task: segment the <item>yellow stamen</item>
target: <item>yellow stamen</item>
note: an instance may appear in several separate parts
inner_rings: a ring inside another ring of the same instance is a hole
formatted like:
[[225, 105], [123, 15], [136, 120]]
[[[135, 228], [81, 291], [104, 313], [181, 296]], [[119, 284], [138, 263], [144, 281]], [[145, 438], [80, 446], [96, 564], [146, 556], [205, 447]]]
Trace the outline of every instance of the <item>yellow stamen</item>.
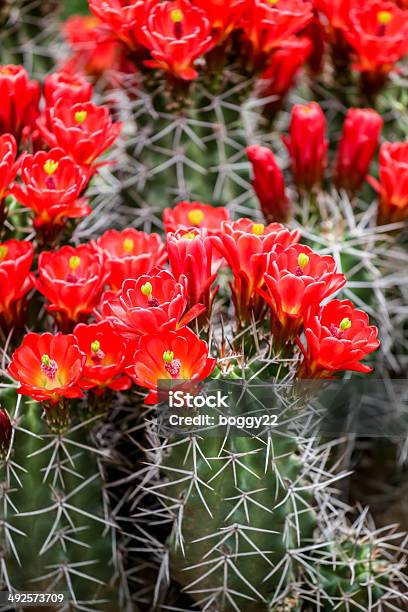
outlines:
[[298, 265], [301, 269], [305, 268], [308, 265], [309, 261], [309, 256], [304, 253], [300, 253], [298, 257]]
[[88, 113], [84, 110], [80, 111], [76, 111], [74, 117], [76, 122], [80, 124], [84, 123], [86, 121]]
[[100, 342], [97, 340], [96, 340], [91, 343], [91, 350], [93, 353], [97, 353], [100, 349]]
[[69, 260], [69, 266], [71, 270], [75, 270], [79, 268], [81, 261], [79, 256], [71, 256]]
[[268, 3], [272, 6], [276, 5], [278, 1], [279, 0], [268, 0]]
[[386, 25], [390, 23], [393, 18], [392, 12], [388, 11], [379, 11], [377, 14], [377, 20], [380, 25]]
[[183, 21], [184, 17], [183, 11], [179, 9], [175, 9], [170, 12], [170, 18], [173, 23], [179, 23]]
[[8, 247], [5, 245], [1, 245], [0, 248], [0, 261], [4, 259], [7, 255], [8, 251]]
[[339, 326], [340, 330], [345, 331], [351, 328], [352, 324], [350, 319], [348, 318], [343, 318]]
[[140, 288], [142, 294], [147, 297], [151, 295], [152, 293], [152, 285], [150, 282], [146, 282], [145, 284], [141, 286], [141, 290]]
[[134, 241], [130, 238], [126, 238], [123, 242], [123, 248], [126, 253], [130, 253], [133, 251], [134, 247]]
[[51, 361], [50, 357], [46, 354], [43, 354], [41, 358], [41, 362], [44, 366], [48, 367], [49, 365], [50, 367]]
[[12, 72], [9, 68], [5, 67], [0, 67], [0, 74], [9, 75], [13, 74], [12, 73]]
[[59, 162], [55, 161], [51, 159], [48, 159], [45, 163], [43, 167], [44, 172], [48, 175], [50, 175], [54, 174], [57, 170], [59, 166]]
[[171, 363], [174, 359], [174, 352], [169, 350], [163, 353], [163, 361], [166, 363]]
[[264, 224], [253, 224], [252, 229], [252, 233], [256, 235], [262, 235], [264, 232], [265, 228]]
[[192, 232], [188, 232], [181, 237], [188, 240], [192, 240], [195, 239], [196, 235]]
[[189, 211], [187, 216], [189, 221], [192, 225], [198, 225], [202, 222], [205, 217], [204, 213], [199, 209], [194, 209], [194, 210]]

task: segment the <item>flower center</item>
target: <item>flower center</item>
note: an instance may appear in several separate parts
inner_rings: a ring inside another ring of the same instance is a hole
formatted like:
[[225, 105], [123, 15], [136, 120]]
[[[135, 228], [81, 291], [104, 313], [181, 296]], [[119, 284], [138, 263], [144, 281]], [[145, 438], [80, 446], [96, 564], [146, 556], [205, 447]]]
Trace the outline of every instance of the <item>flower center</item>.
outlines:
[[41, 369], [44, 374], [51, 380], [54, 380], [57, 372], [58, 368], [56, 361], [50, 358], [48, 354], [44, 354], [41, 358]]
[[300, 253], [297, 260], [298, 266], [298, 267], [296, 271], [296, 276], [302, 276], [305, 268], [309, 263], [309, 259], [308, 255], [304, 253]]
[[147, 282], [143, 285], [142, 285], [140, 289], [142, 294], [148, 298], [148, 306], [151, 307], [157, 307], [159, 306], [159, 302], [152, 294], [152, 290], [153, 290], [151, 282]]
[[7, 255], [8, 251], [8, 247], [5, 245], [0, 245], [0, 261], [4, 259]]
[[170, 13], [170, 17], [171, 21], [175, 24], [180, 23], [183, 21], [184, 17], [182, 10], [178, 9], [173, 9]]
[[49, 159], [43, 164], [43, 169], [46, 174], [50, 176], [54, 174], [57, 170], [59, 166], [59, 162], [55, 161], [51, 159]]
[[105, 356], [105, 353], [101, 350], [101, 346], [99, 341], [98, 340], [94, 340], [91, 344], [91, 357], [92, 361], [97, 362], [101, 362]]
[[205, 216], [203, 212], [199, 209], [194, 209], [194, 210], [189, 211], [187, 216], [189, 221], [192, 225], [197, 225], [197, 226], [204, 220]]
[[377, 14], [377, 20], [380, 25], [386, 25], [390, 23], [392, 21], [393, 17], [392, 13], [389, 11], [379, 11]]
[[252, 229], [252, 233], [256, 235], [263, 235], [264, 233], [265, 228], [264, 224], [253, 224]]
[[79, 256], [73, 255], [75, 256], [71, 256], [69, 260], [69, 265], [70, 269], [74, 271], [78, 269], [80, 265], [81, 261]]
[[192, 240], [194, 240], [196, 236], [193, 232], [188, 232], [182, 236], [183, 239]]
[[123, 249], [126, 253], [130, 253], [133, 251], [134, 247], [134, 241], [130, 238], [126, 238], [123, 242]]
[[181, 364], [180, 360], [174, 358], [174, 352], [169, 350], [168, 350], [163, 353], [163, 360], [165, 365], [165, 369], [173, 378], [177, 378], [179, 376], [181, 368]]
[[345, 331], [351, 328], [352, 324], [350, 319], [348, 318], [343, 318], [341, 322], [340, 323], [339, 328], [341, 331]]
[[271, 6], [275, 6], [278, 2], [278, 0], [267, 0], [268, 2]]
[[74, 117], [75, 121], [80, 124], [83, 124], [86, 120], [88, 115], [87, 111], [83, 110], [81, 111], [79, 111], [75, 112]]

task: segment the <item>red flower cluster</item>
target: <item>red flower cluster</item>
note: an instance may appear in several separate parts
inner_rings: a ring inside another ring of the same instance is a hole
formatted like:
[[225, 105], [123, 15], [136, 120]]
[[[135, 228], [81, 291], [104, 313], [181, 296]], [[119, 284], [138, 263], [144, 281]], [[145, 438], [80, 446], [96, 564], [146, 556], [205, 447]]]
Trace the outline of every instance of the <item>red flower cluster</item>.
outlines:
[[[298, 188], [310, 191], [320, 187], [324, 177], [327, 160], [328, 143], [325, 134], [326, 123], [324, 114], [320, 106], [315, 101], [305, 105], [295, 105], [292, 110], [289, 136], [282, 136], [289, 152], [293, 177]], [[347, 190], [351, 196], [357, 193], [365, 181], [378, 144], [383, 122], [382, 117], [372, 109], [350, 108], [347, 113], [333, 169], [333, 181], [337, 188]], [[254, 176], [252, 184], [259, 201], [262, 212], [267, 221], [287, 221], [290, 215], [291, 207], [286, 194], [284, 176], [275, 159], [273, 152], [265, 147], [254, 145], [247, 148], [247, 154], [252, 166]], [[378, 183], [370, 179], [377, 189]]]
[[31, 242], [23, 241], [19, 241], [13, 239], [0, 244], [0, 326], [6, 334], [13, 327], [21, 325], [25, 304], [25, 298], [27, 294], [34, 286], [34, 277], [30, 272], [34, 255], [34, 248]]
[[[119, 134], [121, 127], [120, 123], [113, 123], [107, 108], [97, 106], [90, 101], [93, 91], [92, 86], [83, 77], [65, 72], [50, 73], [45, 79], [43, 92], [44, 96], [43, 112], [40, 112], [40, 87], [37, 82], [29, 80], [26, 70], [21, 66], [0, 66], [0, 95], [3, 102], [0, 109], [0, 225], [3, 225], [5, 214], [4, 198], [10, 193], [16, 197], [19, 203], [34, 212], [34, 228], [40, 236], [40, 243], [52, 245], [65, 225], [67, 219], [83, 217], [91, 212], [83, 193], [92, 174], [98, 167], [97, 158], [109, 148]], [[39, 151], [34, 154], [23, 153], [16, 162], [18, 147], [23, 145], [30, 150]], [[19, 168], [21, 176], [21, 183], [12, 184]], [[40, 135], [53, 149], [46, 152], [37, 150], [47, 147]]]

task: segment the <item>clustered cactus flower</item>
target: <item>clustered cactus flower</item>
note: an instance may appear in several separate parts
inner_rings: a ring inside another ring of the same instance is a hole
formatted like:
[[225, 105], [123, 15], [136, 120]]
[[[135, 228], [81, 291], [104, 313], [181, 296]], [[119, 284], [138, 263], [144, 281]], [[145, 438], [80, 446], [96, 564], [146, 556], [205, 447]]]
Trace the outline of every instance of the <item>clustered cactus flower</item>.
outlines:
[[[402, 89], [408, 30], [408, 8], [398, 1], [250, 0], [88, 0], [91, 15], [73, 15], [54, 33], [65, 40], [47, 74], [0, 59], [0, 180], [0, 334], [2, 353], [0, 372], [0, 590], [27, 591], [36, 583], [42, 591], [64, 591], [67, 608], [114, 610], [164, 609], [262, 612], [405, 609], [408, 602], [402, 568], [406, 551], [403, 529], [376, 527], [367, 511], [336, 484], [350, 476], [342, 446], [358, 444], [357, 434], [350, 440], [314, 428], [316, 391], [346, 378], [357, 383], [378, 375], [389, 386], [405, 365], [406, 279], [400, 269], [406, 255], [405, 221], [408, 217], [408, 151], [399, 102], [391, 106], [390, 95]], [[163, 389], [202, 401], [183, 409], [195, 426], [172, 430], [164, 426], [171, 404]], [[202, 406], [214, 390], [224, 396], [216, 414], [246, 425], [197, 428]], [[244, 419], [270, 415], [272, 409], [283, 424], [254, 429]], [[38, 564], [29, 563], [28, 549]]]

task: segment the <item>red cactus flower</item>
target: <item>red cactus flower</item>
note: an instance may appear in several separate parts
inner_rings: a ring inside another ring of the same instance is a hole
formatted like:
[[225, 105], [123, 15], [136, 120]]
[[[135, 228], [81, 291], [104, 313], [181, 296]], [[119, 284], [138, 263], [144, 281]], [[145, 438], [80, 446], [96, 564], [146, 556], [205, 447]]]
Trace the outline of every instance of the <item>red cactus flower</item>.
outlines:
[[277, 96], [281, 99], [285, 96], [293, 84], [296, 74], [309, 57], [312, 49], [312, 44], [309, 38], [301, 37], [292, 37], [282, 43], [281, 47], [276, 50], [272, 55], [268, 67], [262, 74], [260, 79], [258, 95], [266, 97], [271, 96]]
[[45, 225], [61, 225], [68, 218], [78, 218], [89, 214], [91, 210], [85, 199], [78, 198], [86, 185], [88, 179], [80, 167], [61, 149], [57, 148], [48, 151], [40, 151], [34, 155], [27, 154], [22, 158], [21, 167], [21, 174], [22, 184], [15, 184], [12, 189], [13, 194], [21, 204], [33, 210], [35, 216], [34, 223], [36, 228]]
[[74, 74], [80, 72], [93, 76], [98, 77], [119, 66], [121, 57], [123, 52], [120, 43], [105, 35], [101, 31], [102, 22], [97, 17], [89, 15], [74, 15], [65, 22], [63, 28], [63, 33], [73, 52], [69, 58], [63, 65], [63, 70]]
[[299, 340], [304, 357], [298, 375], [303, 378], [323, 378], [332, 376], [334, 372], [347, 370], [367, 373], [373, 369], [360, 361], [380, 346], [377, 327], [369, 325], [368, 315], [364, 312], [355, 308], [349, 300], [333, 300], [320, 309], [317, 314], [312, 314], [305, 323], [305, 336], [307, 344], [307, 350]]
[[136, 384], [151, 390], [145, 400], [145, 404], [153, 404], [157, 402], [157, 391], [159, 380], [181, 380], [198, 381], [205, 380], [212, 372], [216, 364], [216, 360], [210, 357], [207, 343], [202, 340], [188, 328], [184, 327], [176, 332], [169, 331], [159, 334], [145, 336], [141, 338], [139, 346], [133, 357], [133, 363], [126, 369]]
[[48, 333], [40, 334], [30, 333], [25, 336], [21, 345], [13, 354], [8, 370], [9, 374], [21, 384], [17, 393], [28, 396], [38, 401], [44, 401], [54, 405], [63, 398], [72, 398], [83, 397], [79, 384], [86, 358], [85, 354], [80, 351], [76, 338], [72, 335], [64, 335], [60, 332], [55, 335]]
[[15, 162], [17, 153], [17, 147], [15, 139], [11, 134], [0, 135], [0, 206], [3, 199], [7, 196], [9, 187], [16, 176], [18, 167]]
[[302, 0], [248, 0], [246, 9], [241, 23], [244, 37], [251, 43], [253, 59], [262, 67], [271, 52], [281, 46], [284, 41], [304, 28], [311, 20], [313, 15], [311, 2]]
[[204, 311], [204, 306], [196, 304], [186, 312], [188, 297], [187, 277], [181, 276], [177, 282], [171, 273], [165, 270], [155, 270], [150, 274], [144, 275], [135, 280], [128, 279], [124, 282], [120, 295], [111, 297], [108, 293], [102, 303], [101, 310], [102, 316], [110, 320], [119, 332], [131, 339], [141, 335], [158, 333], [165, 330], [175, 330], [186, 325]]
[[225, 39], [231, 32], [238, 27], [240, 19], [246, 7], [246, 0], [232, 0], [227, 3], [223, 0], [192, 0], [192, 4], [200, 8], [205, 14], [211, 25], [213, 39], [218, 43]]
[[39, 112], [38, 108], [40, 97], [40, 87], [38, 81], [30, 81], [27, 72], [23, 66], [11, 65], [0, 66], [0, 133], [12, 133], [19, 143], [21, 138], [27, 136], [35, 126], [35, 122]]
[[97, 244], [103, 249], [105, 256], [105, 265], [108, 275], [108, 283], [113, 291], [119, 292], [125, 280], [130, 279], [136, 279], [149, 272], [156, 267], [160, 267], [167, 259], [165, 248], [159, 235], [154, 233], [150, 234], [130, 228], [128, 228], [120, 232], [116, 230], [109, 230], [98, 239]]
[[307, 104], [298, 104], [293, 107], [291, 115], [290, 135], [282, 137], [291, 157], [293, 176], [298, 187], [310, 190], [321, 185], [327, 161], [327, 154], [328, 144], [325, 134], [326, 125], [324, 113], [319, 105], [315, 101]]
[[350, 22], [350, 16], [351, 10], [360, 4], [360, 0], [313, 0], [316, 8], [320, 11], [325, 14], [330, 24], [333, 29], [344, 29], [348, 27]]
[[179, 279], [183, 275], [187, 277], [188, 283], [188, 306], [192, 307], [199, 303], [204, 305], [208, 318], [210, 318], [212, 304], [217, 288], [212, 288], [221, 260], [215, 258], [211, 238], [205, 231], [194, 228], [182, 228], [173, 233], [167, 234], [167, 249], [169, 258], [170, 268], [175, 278]]
[[360, 3], [350, 12], [350, 21], [349, 26], [344, 33], [348, 42], [354, 50], [357, 60], [354, 67], [363, 73], [372, 74], [374, 81], [379, 77], [378, 73], [387, 74], [394, 68], [394, 64], [402, 58], [408, 51], [408, 21], [406, 11], [399, 8], [393, 3], [380, 0], [375, 0], [370, 2]]
[[0, 244], [0, 324], [5, 332], [14, 326], [20, 325], [24, 309], [25, 302], [24, 298], [34, 285], [34, 278], [30, 271], [32, 265], [34, 254], [34, 248], [31, 242], [23, 241], [18, 241], [13, 239]]
[[9, 448], [12, 435], [12, 427], [9, 415], [5, 409], [0, 408], [0, 458], [4, 458], [7, 453]]
[[143, 29], [154, 6], [160, 0], [89, 0], [89, 6], [93, 14], [121, 41], [133, 51], [137, 50], [140, 45], [148, 46]]
[[198, 75], [194, 67], [195, 61], [209, 50], [214, 44], [211, 34], [210, 24], [204, 12], [186, 0], [166, 1], [157, 4], [152, 8], [146, 24], [143, 29], [148, 46], [154, 59], [145, 61], [146, 65], [153, 68], [159, 68], [171, 73], [176, 77], [187, 81], [195, 79]]
[[189, 227], [206, 228], [208, 235], [214, 235], [220, 233], [222, 222], [230, 220], [229, 211], [224, 207], [216, 207], [198, 202], [188, 202], [184, 201], [179, 203], [174, 208], [166, 208], [163, 212], [163, 219], [165, 226], [166, 232], [174, 232], [180, 228], [188, 229]]
[[285, 183], [283, 174], [276, 161], [273, 153], [269, 148], [254, 145], [247, 148], [247, 152], [248, 158], [252, 165], [254, 176], [252, 184], [261, 206], [262, 213], [268, 222], [277, 221], [287, 221], [290, 215], [290, 205], [285, 190]]
[[336, 264], [332, 256], [321, 256], [305, 245], [295, 244], [285, 249], [277, 246], [275, 252], [268, 255], [264, 277], [265, 289], [257, 289], [260, 294], [270, 306], [271, 314], [272, 331], [276, 347], [281, 347], [293, 340], [302, 327], [304, 318], [310, 309], [316, 309], [324, 299], [336, 293], [346, 283], [346, 277], [342, 274], [336, 272]]
[[91, 102], [87, 102], [73, 105], [64, 99], [59, 99], [53, 108], [47, 109], [47, 123], [38, 121], [38, 126], [45, 141], [52, 147], [59, 147], [72, 157], [78, 165], [89, 168], [95, 165], [96, 159], [112, 145], [121, 131], [121, 124], [112, 122], [108, 108], [96, 105]]
[[55, 252], [41, 252], [38, 264], [39, 276], [35, 281], [37, 290], [44, 295], [50, 303], [46, 310], [56, 313], [61, 326], [67, 325], [69, 321], [76, 322], [84, 320], [98, 306], [107, 276], [104, 271], [102, 251], [91, 242], [77, 247], [65, 246]]
[[368, 179], [371, 184], [378, 192], [380, 196], [378, 215], [378, 224], [384, 224], [401, 221], [408, 218], [408, 142], [396, 142], [394, 143], [386, 142], [381, 145], [379, 157], [380, 167], [380, 182], [371, 177]]
[[44, 84], [44, 94], [46, 105], [50, 107], [54, 106], [58, 99], [62, 98], [66, 101], [70, 101], [71, 104], [83, 103], [91, 100], [93, 93], [93, 86], [85, 79], [78, 75], [73, 75], [66, 72], [62, 71], [49, 74], [45, 77]]
[[123, 337], [105, 320], [91, 325], [80, 324], [76, 326], [73, 332], [77, 340], [79, 348], [86, 356], [86, 361], [84, 365], [80, 385], [82, 389], [98, 388], [101, 392], [105, 387], [118, 391], [126, 390], [132, 385], [128, 376], [123, 373], [125, 363], [127, 344]]
[[334, 180], [337, 187], [345, 189], [352, 194], [356, 193], [361, 187], [367, 176], [370, 164], [377, 147], [383, 123], [382, 117], [375, 111], [371, 109], [349, 109], [347, 114], [338, 148], [334, 171]]
[[237, 317], [240, 324], [244, 325], [249, 324], [253, 315], [257, 319], [260, 315], [264, 306], [264, 301], [257, 292], [258, 287], [262, 287], [265, 264], [265, 254], [270, 252], [278, 245], [287, 247], [299, 241], [300, 235], [298, 230], [291, 231], [278, 223], [273, 223], [266, 226], [259, 223], [255, 223], [249, 219], [244, 218], [235, 222], [223, 224], [223, 234], [211, 237], [214, 247], [226, 260], [231, 269], [234, 276], [234, 282], [231, 286], [233, 300]]

